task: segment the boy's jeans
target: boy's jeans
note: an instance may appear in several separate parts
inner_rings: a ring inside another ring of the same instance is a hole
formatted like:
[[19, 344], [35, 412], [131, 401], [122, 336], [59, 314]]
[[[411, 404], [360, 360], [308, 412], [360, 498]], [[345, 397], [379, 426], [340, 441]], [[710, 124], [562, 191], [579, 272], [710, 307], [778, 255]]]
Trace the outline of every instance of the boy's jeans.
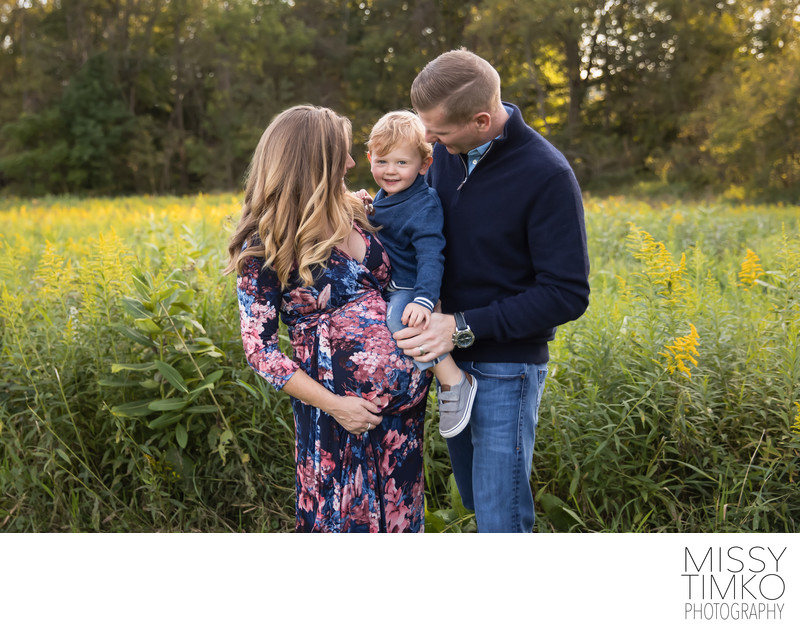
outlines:
[[[384, 293], [384, 298], [387, 303], [387, 314], [386, 319], [389, 330], [393, 334], [406, 327], [402, 323], [402, 314], [407, 304], [414, 300], [415, 294], [413, 290], [400, 288], [388, 290]], [[442, 357], [440, 356], [429, 362], [422, 362], [414, 361], [418, 369], [422, 371], [429, 369], [441, 361]]]
[[475, 510], [479, 532], [531, 532], [535, 520], [530, 478], [539, 407], [547, 373], [547, 364], [476, 362], [458, 362], [459, 367], [477, 377], [479, 384], [470, 421], [466, 429], [456, 436], [447, 440], [454, 475], [465, 507]]

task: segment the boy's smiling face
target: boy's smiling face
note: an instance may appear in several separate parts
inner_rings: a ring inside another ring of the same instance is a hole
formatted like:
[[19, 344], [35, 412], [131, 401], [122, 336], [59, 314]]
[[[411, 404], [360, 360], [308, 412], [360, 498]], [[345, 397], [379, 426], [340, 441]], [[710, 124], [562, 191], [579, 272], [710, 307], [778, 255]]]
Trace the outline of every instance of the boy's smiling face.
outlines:
[[389, 196], [400, 192], [410, 187], [414, 182], [418, 174], [425, 174], [432, 161], [430, 157], [424, 160], [416, 147], [410, 144], [403, 144], [395, 147], [389, 152], [384, 155], [380, 155], [374, 152], [367, 154], [371, 164], [371, 172], [376, 183]]

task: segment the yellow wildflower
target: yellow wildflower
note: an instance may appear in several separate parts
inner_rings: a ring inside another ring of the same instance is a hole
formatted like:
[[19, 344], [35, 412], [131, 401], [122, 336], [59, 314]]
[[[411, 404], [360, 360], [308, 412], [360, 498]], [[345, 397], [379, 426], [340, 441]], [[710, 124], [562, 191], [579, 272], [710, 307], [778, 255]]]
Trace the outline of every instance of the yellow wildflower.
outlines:
[[760, 260], [757, 254], [748, 248], [746, 254], [745, 260], [743, 262], [739, 273], [740, 285], [746, 289], [755, 284], [758, 278], [765, 273], [760, 263]]
[[672, 255], [666, 247], [663, 242], [657, 242], [650, 234], [629, 222], [630, 230], [627, 240], [634, 257], [645, 264], [645, 270], [644, 275], [655, 288], [657, 294], [666, 298], [670, 304], [679, 304], [687, 291], [685, 280], [687, 267], [685, 254], [681, 255], [680, 262], [676, 264]]
[[665, 350], [658, 354], [667, 358], [667, 370], [673, 375], [676, 369], [687, 377], [691, 377], [691, 369], [690, 364], [698, 367], [698, 363], [695, 358], [698, 354], [697, 348], [699, 344], [699, 338], [695, 325], [689, 324], [691, 330], [689, 334], [685, 336], [676, 338], [672, 345], [665, 345]]

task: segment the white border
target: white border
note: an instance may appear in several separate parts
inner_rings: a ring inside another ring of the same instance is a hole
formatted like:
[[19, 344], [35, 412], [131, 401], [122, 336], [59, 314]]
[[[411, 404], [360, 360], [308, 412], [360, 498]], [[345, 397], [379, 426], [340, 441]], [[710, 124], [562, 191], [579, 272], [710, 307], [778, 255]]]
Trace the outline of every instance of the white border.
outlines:
[[[733, 534], [711, 535], [646, 534], [420, 535], [172, 534], [4, 534], [0, 536], [0, 619], [5, 629], [79, 628], [84, 629], [240, 629], [245, 625], [259, 629], [407, 630], [448, 629], [538, 629], [553, 625], [566, 629], [603, 628], [640, 630], [663, 629], [800, 629], [800, 540], [796, 534]], [[780, 561], [780, 575], [786, 586], [781, 620], [685, 620], [686, 580], [683, 576], [685, 550], [732, 547], [786, 549]]]

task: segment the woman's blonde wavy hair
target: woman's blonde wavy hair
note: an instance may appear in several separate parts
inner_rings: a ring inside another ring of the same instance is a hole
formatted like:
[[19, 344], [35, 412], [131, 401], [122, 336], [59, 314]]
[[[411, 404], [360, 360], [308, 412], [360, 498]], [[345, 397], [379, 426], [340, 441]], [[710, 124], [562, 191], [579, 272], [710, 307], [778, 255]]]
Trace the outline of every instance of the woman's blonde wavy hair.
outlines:
[[264, 257], [264, 266], [274, 269], [283, 289], [287, 286], [294, 269], [305, 287], [314, 283], [314, 269], [326, 266], [334, 246], [344, 240], [350, 233], [354, 223], [373, 233], [361, 201], [346, 190], [343, 180], [350, 151], [352, 127], [349, 120], [326, 108], [300, 104], [277, 115], [264, 132], [254, 153], [248, 172], [241, 216], [237, 227], [228, 244], [229, 261], [224, 273], [241, 272], [247, 257]]

